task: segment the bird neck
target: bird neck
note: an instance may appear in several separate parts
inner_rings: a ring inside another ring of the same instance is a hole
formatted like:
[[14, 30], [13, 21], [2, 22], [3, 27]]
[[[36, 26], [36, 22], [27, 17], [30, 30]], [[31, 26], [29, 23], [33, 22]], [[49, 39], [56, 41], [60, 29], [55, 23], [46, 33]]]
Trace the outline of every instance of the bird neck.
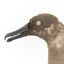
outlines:
[[64, 64], [64, 49], [60, 50], [61, 49], [58, 50], [54, 48], [55, 49], [51, 49], [51, 51], [49, 48], [48, 59], [48, 64]]
[[55, 38], [56, 39], [52, 39], [49, 43], [50, 43], [48, 46], [48, 57], [49, 55], [48, 60], [48, 64], [64, 64], [64, 32], [60, 32]]

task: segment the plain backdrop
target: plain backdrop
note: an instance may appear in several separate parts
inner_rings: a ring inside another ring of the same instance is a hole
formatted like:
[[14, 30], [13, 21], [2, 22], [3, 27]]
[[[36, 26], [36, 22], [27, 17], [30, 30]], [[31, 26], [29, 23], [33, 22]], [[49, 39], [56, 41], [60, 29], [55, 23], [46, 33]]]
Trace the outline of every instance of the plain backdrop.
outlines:
[[5, 34], [7, 34], [8, 33], [16, 30], [24, 25], [29, 22], [29, 19], [32, 18], [32, 17], [42, 13], [49, 13], [54, 15], [59, 18], [59, 22], [60, 20], [64, 25], [64, 0], [0, 0], [0, 64], [48, 64], [48, 50], [47, 45], [45, 41], [35, 36], [29, 36], [18, 39], [8, 43], [8, 41], [7, 43], [4, 39]]

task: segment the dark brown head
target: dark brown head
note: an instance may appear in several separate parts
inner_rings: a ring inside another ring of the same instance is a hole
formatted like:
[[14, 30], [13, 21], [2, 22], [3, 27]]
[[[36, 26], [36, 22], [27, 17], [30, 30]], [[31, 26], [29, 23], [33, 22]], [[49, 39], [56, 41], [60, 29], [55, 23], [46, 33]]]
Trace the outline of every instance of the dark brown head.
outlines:
[[21, 37], [29, 35], [34, 35], [39, 37], [42, 38], [47, 41], [49, 39], [53, 37], [55, 37], [57, 29], [58, 28], [56, 28], [58, 24], [58, 20], [55, 16], [48, 14], [40, 14], [30, 19], [30, 22], [21, 28], [16, 31], [9, 33], [5, 36], [5, 40], [8, 36], [10, 38], [7, 40], [8, 42]]

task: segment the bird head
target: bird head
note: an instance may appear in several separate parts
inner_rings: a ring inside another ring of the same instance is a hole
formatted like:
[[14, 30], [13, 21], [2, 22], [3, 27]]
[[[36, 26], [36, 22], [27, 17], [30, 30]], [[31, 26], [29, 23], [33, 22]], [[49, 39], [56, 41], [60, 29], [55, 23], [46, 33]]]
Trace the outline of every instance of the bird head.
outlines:
[[8, 42], [12, 41], [13, 40], [18, 39], [18, 38], [26, 36], [31, 35], [37, 36], [45, 40], [46, 41], [50, 40], [50, 39], [55, 37], [58, 30], [57, 31], [58, 27], [57, 29], [58, 21], [57, 17], [54, 16], [50, 14], [40, 14], [36, 16], [34, 16], [34, 17], [30, 19], [29, 23], [28, 23], [24, 26], [17, 30], [13, 32], [6, 34], [5, 39], [8, 38], [7, 41]]

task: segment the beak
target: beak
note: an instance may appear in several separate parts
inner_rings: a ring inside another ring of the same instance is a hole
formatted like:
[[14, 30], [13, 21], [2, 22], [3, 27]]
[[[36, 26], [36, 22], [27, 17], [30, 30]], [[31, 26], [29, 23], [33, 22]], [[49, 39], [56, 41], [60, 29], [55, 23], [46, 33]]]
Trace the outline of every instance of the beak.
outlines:
[[7, 42], [9, 42], [13, 40], [17, 39], [21, 37], [29, 35], [28, 32], [28, 24], [26, 24], [26, 25], [19, 29], [13, 32], [6, 34], [5, 39], [7, 39]]

